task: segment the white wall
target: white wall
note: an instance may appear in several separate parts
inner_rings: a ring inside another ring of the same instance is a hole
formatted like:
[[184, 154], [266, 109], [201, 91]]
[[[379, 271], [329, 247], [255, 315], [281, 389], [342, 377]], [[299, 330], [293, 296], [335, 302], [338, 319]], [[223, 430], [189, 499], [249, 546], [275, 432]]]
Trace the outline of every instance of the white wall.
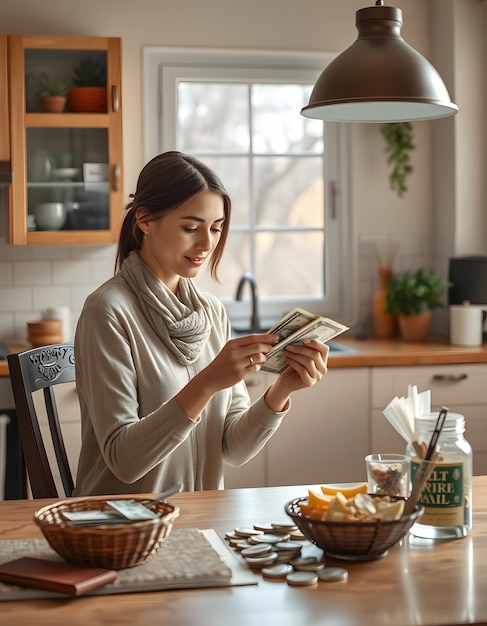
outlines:
[[[356, 36], [354, 23], [356, 10], [374, 4], [373, 0], [220, 0], [109, 0], [0, 0], [1, 30], [6, 33], [76, 34], [121, 37], [123, 42], [124, 149], [126, 196], [133, 191], [137, 175], [143, 163], [142, 74], [141, 68], [142, 46], [149, 45], [259, 49], [341, 51], [353, 42]], [[436, 122], [419, 122], [415, 126], [417, 148], [414, 154], [414, 171], [406, 197], [400, 200], [389, 188], [383, 141], [377, 125], [354, 125], [352, 132], [353, 159], [351, 164], [352, 198], [357, 219], [356, 244], [360, 253], [359, 287], [362, 315], [367, 313], [375, 280], [376, 266], [371, 243], [392, 238], [400, 243], [396, 271], [430, 263], [434, 250], [434, 229], [438, 222], [434, 209], [435, 171], [431, 138]], [[70, 305], [75, 320], [86, 295], [112, 273], [115, 247], [10, 247], [0, 237], [0, 337], [25, 336], [25, 321], [50, 305]], [[456, 45], [481, 3], [476, 0], [397, 0], [392, 3], [404, 11], [403, 37], [428, 58], [436, 51], [433, 16], [444, 9], [452, 18], [443, 37]], [[471, 173], [469, 143], [479, 141], [473, 132], [462, 143], [460, 181], [454, 167], [457, 196], [450, 203], [455, 206], [471, 188], [468, 180]], [[456, 83], [455, 50], [450, 50], [452, 57], [446, 59], [447, 83], [453, 98], [455, 89], [468, 89], [467, 78]], [[477, 181], [468, 204], [478, 206], [480, 194]], [[451, 124], [458, 122], [444, 121], [447, 131], [444, 139], [450, 147]], [[484, 233], [477, 244], [487, 250]], [[468, 15], [459, 18], [459, 5]], [[0, 211], [5, 218], [5, 206], [0, 203]], [[455, 20], [462, 22], [452, 33]], [[476, 36], [483, 38], [478, 24]], [[471, 153], [478, 159], [477, 149]]]

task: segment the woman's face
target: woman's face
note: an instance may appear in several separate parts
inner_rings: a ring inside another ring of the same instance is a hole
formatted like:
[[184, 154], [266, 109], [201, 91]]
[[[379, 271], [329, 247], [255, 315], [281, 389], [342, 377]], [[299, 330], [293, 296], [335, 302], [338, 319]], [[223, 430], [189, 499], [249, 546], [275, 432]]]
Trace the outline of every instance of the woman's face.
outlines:
[[225, 219], [223, 199], [220, 194], [208, 190], [197, 194], [181, 208], [172, 211], [155, 221], [144, 221], [143, 217], [137, 222], [145, 235], [139, 255], [144, 262], [175, 294], [180, 276], [191, 278], [197, 276], [200, 269], [218, 244]]

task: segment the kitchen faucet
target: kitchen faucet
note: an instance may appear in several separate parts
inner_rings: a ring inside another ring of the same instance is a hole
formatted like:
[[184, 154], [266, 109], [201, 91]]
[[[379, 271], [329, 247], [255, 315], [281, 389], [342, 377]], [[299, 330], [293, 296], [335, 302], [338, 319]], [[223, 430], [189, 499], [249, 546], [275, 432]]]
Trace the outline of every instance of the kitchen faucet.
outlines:
[[252, 307], [251, 318], [251, 325], [250, 332], [255, 333], [260, 331], [258, 304], [258, 290], [256, 281], [254, 277], [251, 273], [246, 272], [242, 276], [238, 284], [235, 299], [238, 301], [242, 300], [243, 289], [246, 283], [248, 283], [251, 291], [251, 303]]

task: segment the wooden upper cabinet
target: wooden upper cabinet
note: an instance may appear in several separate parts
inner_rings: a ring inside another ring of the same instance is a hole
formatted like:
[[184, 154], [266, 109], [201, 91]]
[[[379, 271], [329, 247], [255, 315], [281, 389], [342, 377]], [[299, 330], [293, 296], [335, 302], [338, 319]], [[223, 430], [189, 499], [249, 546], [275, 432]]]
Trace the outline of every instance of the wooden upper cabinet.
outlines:
[[7, 36], [0, 34], [0, 161], [4, 162], [10, 160], [9, 120], [8, 112], [9, 110], [8, 102], [7, 57]]
[[[121, 65], [121, 42], [119, 38], [31, 35], [8, 35], [7, 42], [10, 154], [13, 177], [9, 201], [9, 227], [8, 244], [96, 244], [116, 242], [121, 224], [123, 204]], [[58, 95], [60, 82], [66, 88], [67, 96], [59, 112], [51, 112], [50, 103], [42, 96], [50, 91]], [[79, 78], [84, 84], [83, 99], [79, 101], [79, 90], [73, 91]], [[87, 93], [94, 97], [92, 102], [86, 102]]]

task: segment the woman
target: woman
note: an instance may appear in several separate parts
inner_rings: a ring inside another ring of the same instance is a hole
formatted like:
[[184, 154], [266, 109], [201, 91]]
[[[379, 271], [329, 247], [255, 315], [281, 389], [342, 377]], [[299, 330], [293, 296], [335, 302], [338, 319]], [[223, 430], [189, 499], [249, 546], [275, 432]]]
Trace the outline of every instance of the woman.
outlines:
[[141, 170], [133, 200], [129, 203], [120, 234], [116, 267], [117, 273], [87, 298], [77, 326], [75, 341], [76, 373], [82, 424], [82, 443], [74, 495], [158, 492], [181, 482], [185, 490], [222, 489], [224, 462], [236, 467], [246, 462], [260, 450], [280, 424], [289, 406], [291, 392], [313, 385], [325, 374], [329, 348], [315, 340], [286, 349], [289, 366], [252, 406], [243, 379], [259, 370], [277, 337], [271, 334], [255, 334], [231, 340], [231, 329], [222, 303], [215, 297], [197, 290], [192, 280], [207, 261], [215, 280], [229, 228], [231, 202], [217, 175], [197, 159], [178, 152], [168, 152], [155, 157]]

